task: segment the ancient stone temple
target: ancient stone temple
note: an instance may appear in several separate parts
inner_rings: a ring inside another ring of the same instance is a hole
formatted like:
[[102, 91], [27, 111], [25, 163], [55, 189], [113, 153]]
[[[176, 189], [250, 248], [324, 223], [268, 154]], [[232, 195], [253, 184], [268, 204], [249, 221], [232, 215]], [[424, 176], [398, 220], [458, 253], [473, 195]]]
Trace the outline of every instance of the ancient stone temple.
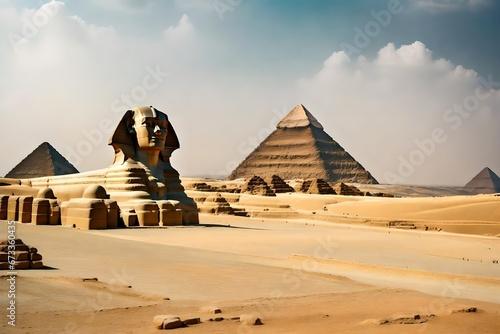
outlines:
[[84, 229], [95, 229], [114, 228], [120, 226], [148, 226], [194, 224], [198, 224], [198, 210], [195, 202], [185, 194], [178, 172], [170, 165], [171, 153], [180, 147], [176, 133], [166, 114], [152, 107], [138, 107], [125, 112], [109, 142], [114, 149], [115, 155], [113, 164], [105, 169], [75, 174], [25, 178], [0, 178], [0, 218], [37, 224], [59, 224]]
[[268, 136], [228, 177], [231, 180], [239, 178], [250, 178], [254, 175], [258, 175], [265, 179], [276, 174], [285, 180], [298, 179], [322, 179], [332, 182], [343, 182], [373, 184], [378, 183], [372, 175], [335, 141], [324, 131], [323, 127], [317, 120], [303, 105], [299, 104], [288, 113], [277, 125], [277, 129]]

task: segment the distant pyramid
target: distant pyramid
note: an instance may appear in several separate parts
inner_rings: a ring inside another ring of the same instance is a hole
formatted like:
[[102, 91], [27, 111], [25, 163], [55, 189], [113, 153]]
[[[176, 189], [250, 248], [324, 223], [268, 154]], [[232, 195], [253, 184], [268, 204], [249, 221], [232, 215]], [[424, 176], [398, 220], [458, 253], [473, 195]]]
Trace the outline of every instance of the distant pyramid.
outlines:
[[38, 177], [71, 174], [78, 173], [78, 170], [52, 146], [48, 142], [44, 142], [33, 151], [9, 172], [5, 177], [7, 178], [26, 179]]
[[278, 124], [277, 129], [266, 138], [229, 176], [230, 180], [240, 178], [250, 178], [255, 175], [267, 178], [275, 174], [279, 175], [284, 179], [322, 179], [333, 182], [354, 182], [368, 184], [378, 184], [372, 175], [323, 130], [323, 126], [316, 119], [303, 105], [299, 104], [288, 113]]
[[468, 188], [473, 188], [485, 193], [495, 193], [500, 192], [500, 179], [490, 168], [486, 167], [470, 181], [464, 186]]

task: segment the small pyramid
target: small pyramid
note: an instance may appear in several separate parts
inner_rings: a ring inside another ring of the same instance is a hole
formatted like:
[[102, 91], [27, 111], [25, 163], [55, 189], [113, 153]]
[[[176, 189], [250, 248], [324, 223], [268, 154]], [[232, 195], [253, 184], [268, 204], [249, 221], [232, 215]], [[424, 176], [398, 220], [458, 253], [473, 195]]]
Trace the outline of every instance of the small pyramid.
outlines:
[[[350, 186], [346, 184], [341, 182], [341, 183], [336, 184], [334, 188], [336, 193], [339, 195], [354, 196], [361, 196], [365, 195], [364, 193], [360, 191], [357, 187], [353, 186]], [[371, 193], [370, 195], [367, 196], [371, 196]]]
[[245, 182], [246, 183], [242, 186], [241, 193], [246, 193], [254, 195], [267, 196], [277, 196], [274, 192], [262, 178], [258, 176], [253, 176]]
[[200, 205], [199, 210], [202, 213], [225, 214], [235, 214], [232, 208], [225, 198], [221, 196], [221, 194], [217, 193], [210, 196]]
[[479, 173], [470, 181], [464, 186], [467, 188], [473, 188], [479, 191], [486, 193], [495, 193], [500, 192], [500, 177], [491, 170], [490, 168], [486, 167]]
[[27, 179], [38, 177], [62, 175], [68, 174], [79, 173], [77, 169], [52, 146], [47, 142], [45, 142], [40, 145], [17, 165], [5, 176], [6, 178]]
[[300, 191], [304, 193], [311, 194], [320, 194], [324, 195], [331, 194], [336, 194], [335, 190], [332, 188], [330, 186], [325, 180], [321, 179], [308, 179], [310, 180], [305, 180], [301, 187]]
[[273, 175], [270, 177], [268, 177], [264, 180], [275, 193], [282, 193], [295, 192], [294, 188], [288, 185], [282, 178], [277, 175]]
[[340, 182], [374, 184], [378, 183], [369, 172], [324, 131], [323, 127], [318, 121], [303, 105], [299, 104], [292, 109], [278, 124], [276, 129], [227, 177], [231, 180], [242, 178], [250, 178], [254, 175], [258, 175], [266, 179], [278, 173], [283, 179], [291, 180], [302, 179], [323, 179], [328, 182]]

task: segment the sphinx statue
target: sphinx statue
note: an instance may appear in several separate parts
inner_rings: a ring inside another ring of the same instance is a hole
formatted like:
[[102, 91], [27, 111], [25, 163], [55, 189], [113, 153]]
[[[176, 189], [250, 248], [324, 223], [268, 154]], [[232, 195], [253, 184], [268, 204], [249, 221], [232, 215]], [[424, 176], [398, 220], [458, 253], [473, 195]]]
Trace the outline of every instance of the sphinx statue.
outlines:
[[[170, 159], [172, 152], [180, 147], [176, 133], [166, 114], [151, 106], [134, 108], [125, 112], [109, 141], [115, 152], [113, 164], [105, 169], [67, 175], [40, 177], [29, 179], [14, 179], [0, 178], [0, 197], [1, 201], [0, 218], [27, 222], [29, 214], [25, 212], [31, 206], [32, 223], [55, 222], [53, 210], [59, 210], [61, 224], [84, 229], [105, 228], [112, 228], [121, 224], [125, 226], [147, 226], [193, 224], [198, 224], [198, 210], [195, 202], [185, 194], [178, 172], [171, 166]], [[46, 210], [51, 217], [44, 219]]]

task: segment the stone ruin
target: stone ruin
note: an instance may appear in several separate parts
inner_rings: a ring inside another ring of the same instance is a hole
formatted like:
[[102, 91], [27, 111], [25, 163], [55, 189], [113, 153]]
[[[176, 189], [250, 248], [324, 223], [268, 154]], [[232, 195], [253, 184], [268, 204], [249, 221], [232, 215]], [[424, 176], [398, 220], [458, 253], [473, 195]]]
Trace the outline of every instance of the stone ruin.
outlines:
[[200, 205], [199, 209], [200, 213], [223, 214], [234, 214], [234, 210], [227, 201], [221, 194], [217, 193], [212, 195], [205, 199], [205, 201]]
[[276, 194], [262, 178], [258, 176], [253, 176], [245, 182], [241, 189], [241, 193], [246, 193], [254, 195], [267, 196], [276, 196]]
[[335, 195], [336, 193], [334, 189], [330, 187], [330, 186], [324, 179], [318, 178], [314, 178], [316, 179], [311, 179], [305, 180], [302, 184], [300, 188], [300, 192], [304, 193], [313, 194], [317, 194], [326, 195], [330, 194]]
[[197, 182], [186, 185], [185, 189], [188, 190], [204, 192], [218, 192], [235, 193], [239, 193], [240, 191], [241, 190], [234, 186], [232, 187], [228, 187], [227, 185], [223, 185], [219, 186], [210, 185], [204, 182]]
[[[38, 269], [43, 268], [42, 255], [38, 253], [37, 248], [29, 246], [23, 243], [22, 239], [14, 239], [10, 241], [15, 243], [13, 244], [9, 243], [9, 240], [5, 239], [0, 241], [0, 270], [8, 270], [31, 269]], [[11, 260], [13, 259], [14, 263], [9, 263], [9, 255], [11, 255]], [[9, 251], [13, 251], [14, 253], [9, 253]]]
[[25, 223], [32, 223], [38, 225], [54, 225], [59, 224], [81, 229], [100, 229], [135, 226], [157, 226], [191, 224], [198, 224], [198, 209], [195, 201], [187, 196], [179, 178], [179, 173], [170, 165], [170, 155], [180, 147], [176, 133], [166, 114], [152, 107], [138, 107], [127, 111], [123, 116], [109, 142], [115, 152], [114, 162], [110, 167], [94, 171], [64, 175], [53, 175], [23, 179], [11, 178], [0, 178], [0, 218]]
[[277, 175], [272, 175], [272, 176], [265, 178], [265, 181], [269, 186], [276, 194], [281, 193], [295, 192], [294, 188], [287, 184], [282, 178]]
[[335, 192], [339, 195], [352, 196], [364, 196], [365, 194], [356, 187], [354, 186], [350, 186], [346, 184], [341, 182], [341, 183], [336, 184], [334, 188]]

